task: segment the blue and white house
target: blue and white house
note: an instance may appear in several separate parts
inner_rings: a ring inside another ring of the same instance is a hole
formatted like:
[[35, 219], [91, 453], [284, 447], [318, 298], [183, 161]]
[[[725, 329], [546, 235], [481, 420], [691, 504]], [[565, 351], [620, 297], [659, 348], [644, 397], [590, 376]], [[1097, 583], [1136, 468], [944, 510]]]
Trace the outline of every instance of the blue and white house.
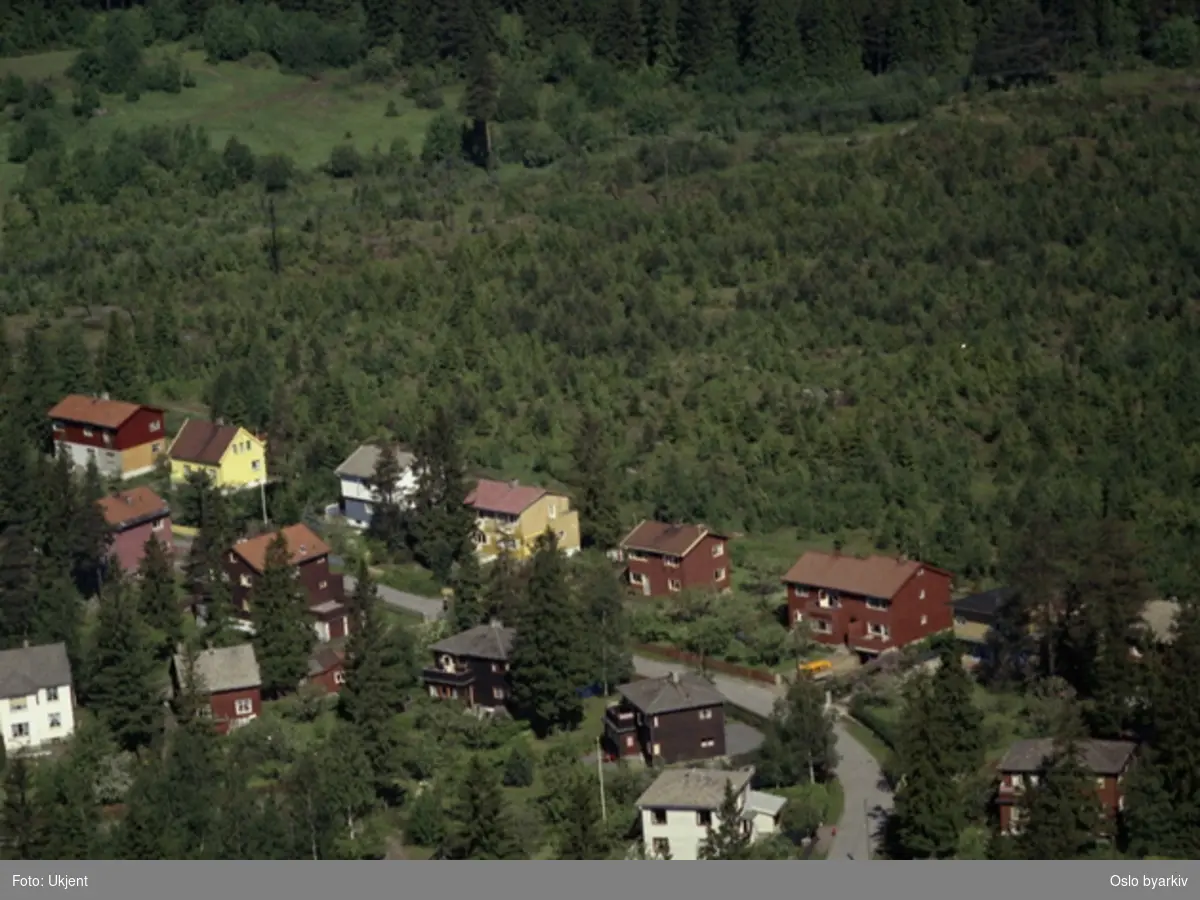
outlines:
[[[370, 485], [382, 449], [376, 444], [365, 444], [358, 447], [335, 471], [340, 481], [340, 495], [338, 510], [348, 525], [365, 530], [370, 522], [374, 506], [379, 500]], [[415, 458], [412, 453], [401, 448], [394, 448], [400, 475], [395, 487], [394, 498], [402, 507], [409, 505], [416, 486], [414, 467]]]

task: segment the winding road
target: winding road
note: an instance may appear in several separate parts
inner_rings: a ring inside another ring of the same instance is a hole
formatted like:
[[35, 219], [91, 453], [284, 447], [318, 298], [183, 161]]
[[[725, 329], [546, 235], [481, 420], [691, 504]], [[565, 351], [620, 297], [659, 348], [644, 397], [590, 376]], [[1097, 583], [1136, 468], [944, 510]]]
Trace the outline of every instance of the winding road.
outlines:
[[[867, 860], [874, 856], [882, 823], [892, 806], [892, 796], [885, 783], [879, 765], [867, 749], [850, 735], [839, 720], [835, 727], [839, 757], [837, 772], [844, 791], [845, 806], [827, 857], [832, 860]], [[729, 702], [759, 716], [769, 716], [783, 692], [781, 688], [716, 674], [712, 676], [715, 685]], [[419, 614], [429, 621], [440, 619], [444, 610], [442, 600], [417, 595], [378, 585], [379, 598], [387, 605]], [[634, 655], [633, 662], [638, 674], [648, 677], [660, 677], [672, 671], [682, 672], [688, 667]], [[352, 576], [345, 576], [346, 591], [354, 590], [355, 581]]]

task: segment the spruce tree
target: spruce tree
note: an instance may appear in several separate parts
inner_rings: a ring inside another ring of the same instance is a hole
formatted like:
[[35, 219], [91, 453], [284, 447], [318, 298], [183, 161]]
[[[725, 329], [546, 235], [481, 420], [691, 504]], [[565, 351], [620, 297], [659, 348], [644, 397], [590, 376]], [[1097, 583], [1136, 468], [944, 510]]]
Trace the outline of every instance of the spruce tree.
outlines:
[[53, 762], [45, 772], [39, 792], [37, 838], [39, 858], [62, 860], [89, 860], [97, 857], [101, 843], [100, 814], [94, 790], [93, 767], [74, 747], [66, 755]]
[[595, 43], [596, 55], [620, 68], [635, 69], [647, 63], [647, 40], [641, 0], [607, 0], [603, 8]]
[[784, 78], [796, 76], [803, 69], [803, 49], [798, 24], [798, 0], [751, 0], [748, 8], [744, 55], [747, 69], [758, 78]]
[[183, 626], [173, 565], [162, 543], [151, 534], [144, 547], [144, 554], [139, 566], [139, 611], [145, 622], [161, 636], [159, 654], [164, 660], [183, 637]]
[[680, 0], [642, 0], [647, 38], [648, 61], [650, 65], [672, 73], [678, 70], [680, 63], [678, 25]]
[[483, 577], [477, 556], [472, 553], [466, 555], [456, 566], [452, 574], [450, 585], [453, 592], [450, 609], [450, 627], [455, 633], [467, 630], [489, 620], [484, 605], [484, 596]]
[[525, 603], [525, 587], [527, 572], [507, 548], [502, 547], [494, 560], [488, 566], [484, 580], [482, 600], [485, 618], [495, 618], [511, 625], [520, 619]]
[[788, 690], [786, 697], [779, 700], [767, 725], [756, 771], [763, 784], [769, 786], [782, 786], [814, 782], [823, 783], [832, 778], [837, 759], [833, 713], [825, 708], [825, 695], [818, 682], [808, 677], [798, 677]]
[[862, 71], [862, 23], [855, 5], [837, 0], [814, 0], [811, 29], [806, 35], [806, 55], [810, 74], [828, 81], [839, 81], [859, 75]]
[[122, 749], [135, 751], [150, 744], [159, 731], [162, 687], [159, 668], [137, 609], [136, 599], [123, 578], [114, 578], [107, 584], [103, 593], [89, 657], [89, 673], [86, 682], [87, 706], [99, 716]]
[[99, 379], [103, 390], [107, 392], [115, 399], [131, 402], [139, 402], [142, 397], [143, 375], [141, 368], [141, 357], [130, 329], [123, 314], [113, 313], [109, 316], [106, 334], [100, 361]]
[[599, 860], [608, 859], [612, 852], [612, 842], [609, 831], [603, 822], [599, 798], [600, 784], [589, 772], [577, 771], [572, 779], [565, 798], [567, 813], [558, 826], [557, 855], [560, 860]]
[[100, 589], [113, 540], [112, 530], [106, 521], [99, 503], [107, 492], [94, 460], [90, 459], [84, 472], [74, 510], [74, 520], [71, 526], [71, 533], [73, 540], [73, 575], [81, 593], [86, 597], [94, 596]]
[[519, 740], [513, 747], [506, 759], [503, 776], [503, 786], [508, 787], [530, 787], [534, 783], [536, 763], [535, 758], [527, 742]]
[[113, 858], [128, 860], [152, 860], [173, 858], [177, 848], [173, 846], [171, 824], [169, 819], [171, 787], [164, 777], [165, 763], [159, 754], [149, 754], [140, 767], [125, 800], [125, 813], [110, 835]]
[[588, 412], [583, 417], [576, 440], [574, 456], [575, 481], [583, 545], [607, 552], [615, 549], [621, 539], [619, 501], [615, 487], [619, 480], [613, 466], [606, 425], [594, 413]]
[[512, 696], [517, 709], [526, 717], [537, 734], [546, 735], [554, 728], [573, 729], [579, 725], [583, 712], [582, 701], [577, 692], [581, 685], [577, 680], [583, 667], [581, 637], [570, 615], [564, 614], [564, 603], [567, 596], [564, 562], [552, 531], [548, 529], [540, 538], [531, 564], [525, 606], [518, 621], [510, 661]]
[[737, 794], [733, 790], [731, 782], [727, 781], [722, 802], [715, 814], [715, 827], [710, 825], [700, 853], [701, 858], [707, 860], [744, 860], [749, 858], [750, 838], [742, 826]]
[[31, 767], [24, 756], [18, 754], [8, 765], [4, 781], [3, 815], [0, 819], [0, 832], [13, 860], [37, 860], [36, 807]]
[[363, 7], [367, 37], [370, 47], [385, 46], [397, 31], [399, 22], [399, 5], [393, 0], [364, 0]]
[[889, 840], [894, 854], [900, 858], [933, 859], [951, 858], [956, 851], [961, 831], [965, 825], [964, 810], [958, 784], [945, 772], [938, 769], [936, 756], [931, 753], [913, 757], [905, 767], [902, 782], [896, 793], [894, 810], [888, 824]]
[[680, 66], [682, 74], [695, 77], [707, 74], [737, 60], [736, 33], [728, 0], [680, 0], [679, 26]]
[[405, 516], [396, 495], [396, 486], [400, 481], [402, 473], [393, 444], [385, 442], [380, 445], [380, 452], [371, 477], [367, 483], [372, 495], [372, 512], [366, 535], [383, 544], [391, 554], [397, 553], [405, 547], [407, 537]]
[[1016, 842], [1021, 857], [1034, 860], [1074, 860], [1085, 858], [1095, 846], [1100, 813], [1094, 778], [1083, 765], [1079, 743], [1074, 738], [1058, 742], [1036, 786], [1027, 786], [1019, 804], [1021, 830]]
[[931, 681], [931, 713], [938, 719], [936, 726], [938, 733], [946, 737], [940, 747], [942, 772], [959, 781], [974, 775], [984, 763], [984, 743], [981, 714], [973, 699], [974, 687], [970, 676], [964, 669], [960, 652], [955, 644], [947, 642], [940, 653], [939, 666]]
[[592, 638], [583, 645], [586, 655], [585, 682], [591, 684], [599, 684], [606, 688], [629, 681], [633, 677], [630, 625], [625, 607], [626, 590], [616, 571], [606, 556], [597, 553], [587, 552], [577, 557], [573, 569], [572, 599], [580, 608], [585, 629]]
[[59, 394], [63, 396], [74, 393], [89, 394], [95, 390], [95, 378], [91, 355], [87, 347], [83, 329], [77, 320], [72, 320], [61, 328], [54, 343], [60, 381], [58, 387]]
[[412, 537], [417, 560], [430, 569], [440, 582], [445, 583], [455, 563], [474, 550], [472, 539], [475, 529], [475, 514], [464, 502], [469, 492], [464, 461], [455, 431], [455, 422], [447, 409], [440, 408], [422, 433], [415, 449], [417, 482], [412, 513]]
[[71, 579], [60, 571], [56, 572], [51, 565], [44, 562], [38, 566], [36, 582], [36, 607], [30, 634], [31, 641], [40, 644], [63, 642], [74, 670], [83, 671], [77, 668], [82, 662], [81, 632], [84, 622], [84, 604]]
[[481, 755], [475, 754], [471, 758], [459, 786], [457, 801], [451, 810], [451, 825], [439, 851], [440, 858], [454, 860], [495, 860], [518, 859], [522, 856], [506, 805], [500, 782], [494, 769]]
[[279, 697], [294, 691], [307, 672], [307, 663], [315, 639], [303, 597], [296, 582], [286, 539], [280, 530], [275, 535], [266, 551], [264, 568], [249, 598], [251, 618], [255, 630], [254, 645], [262, 677], [262, 689], [268, 696]]

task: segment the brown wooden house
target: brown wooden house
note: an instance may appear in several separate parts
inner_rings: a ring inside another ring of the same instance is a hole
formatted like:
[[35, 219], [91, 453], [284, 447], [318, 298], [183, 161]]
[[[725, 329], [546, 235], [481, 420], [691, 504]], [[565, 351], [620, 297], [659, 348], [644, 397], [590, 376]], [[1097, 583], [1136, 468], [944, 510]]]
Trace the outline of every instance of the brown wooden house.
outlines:
[[[996, 801], [1001, 833], [1013, 834], [1020, 830], [1020, 796], [1026, 788], [1036, 786], [1054, 752], [1054, 741], [1050, 739], [1031, 739], [1015, 742], [997, 766], [999, 777]], [[1084, 740], [1079, 743], [1080, 762], [1096, 778], [1096, 789], [1102, 811], [1107, 821], [1106, 830], [1110, 830], [1124, 809], [1124, 780], [1137, 750], [1137, 744], [1131, 741], [1109, 740]]]
[[724, 698], [706, 679], [691, 673], [679, 675], [672, 673], [660, 678], [646, 679], [619, 686], [617, 691], [621, 699], [606, 710], [602, 743], [609, 755], [616, 757], [642, 756], [648, 763], [657, 759], [669, 763], [707, 759], [724, 756], [726, 752]]
[[658, 597], [688, 589], [729, 590], [732, 571], [728, 550], [729, 539], [701, 525], [673, 524], [647, 520], [640, 523], [619, 544], [626, 563], [626, 577], [631, 588], [645, 596]]
[[[209, 648], [197, 654], [194, 662], [195, 688], [208, 695], [208, 704], [200, 713], [213, 720], [217, 731], [222, 734], [248, 724], [260, 715], [262, 709], [261, 676], [253, 646], [249, 642], [231, 647]], [[172, 686], [175, 691], [181, 690], [185, 684], [186, 661], [182, 655], [175, 655], [172, 660], [171, 670]]]
[[345, 683], [345, 656], [344, 641], [336, 640], [330, 643], [318, 645], [309, 657], [308, 672], [305, 683], [318, 686], [327, 694], [338, 694]]
[[[282, 530], [288, 548], [290, 563], [296, 570], [296, 578], [303, 592], [319, 641], [329, 641], [346, 636], [350, 629], [350, 618], [344, 600], [343, 577], [330, 571], [329, 560], [330, 548], [305, 524], [296, 524]], [[230, 582], [233, 606], [236, 614], [249, 619], [255, 582], [265, 571], [267, 551], [277, 532], [271, 532], [237, 542], [225, 556], [224, 565]]]
[[508, 663], [513, 644], [514, 630], [493, 622], [455, 634], [432, 645], [430, 649], [434, 657], [434, 665], [423, 670], [423, 680], [431, 697], [444, 699], [459, 699], [471, 707], [500, 708], [507, 706], [509, 698]]

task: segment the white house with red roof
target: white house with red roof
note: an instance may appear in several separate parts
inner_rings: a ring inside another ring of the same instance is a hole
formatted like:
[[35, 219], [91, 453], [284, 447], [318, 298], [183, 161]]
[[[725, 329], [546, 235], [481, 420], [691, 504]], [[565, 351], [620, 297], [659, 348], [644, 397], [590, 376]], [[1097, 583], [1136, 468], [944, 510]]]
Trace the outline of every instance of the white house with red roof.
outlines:
[[474, 538], [478, 557], [484, 562], [492, 560], [505, 548], [515, 559], [525, 559], [532, 555], [538, 538], [549, 528], [555, 533], [560, 550], [571, 556], [580, 549], [580, 529], [578, 512], [572, 508], [570, 499], [563, 494], [513, 481], [508, 482], [480, 479], [464, 501], [476, 512], [476, 530]]

